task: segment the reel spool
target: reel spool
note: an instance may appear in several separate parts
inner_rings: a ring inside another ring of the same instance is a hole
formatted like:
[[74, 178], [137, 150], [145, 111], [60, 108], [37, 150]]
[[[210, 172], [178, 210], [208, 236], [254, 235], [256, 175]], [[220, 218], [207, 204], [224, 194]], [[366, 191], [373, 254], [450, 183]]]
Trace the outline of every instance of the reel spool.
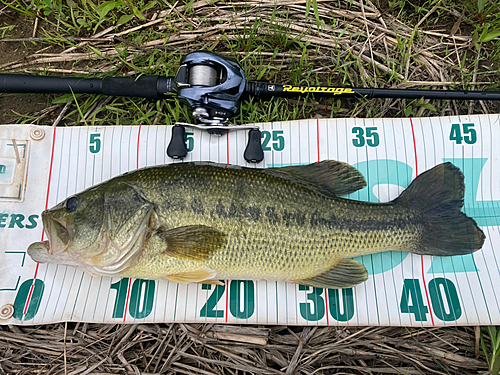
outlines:
[[217, 71], [214, 67], [206, 65], [193, 65], [190, 70], [189, 75], [189, 86], [199, 86], [212, 87], [217, 85], [218, 81]]

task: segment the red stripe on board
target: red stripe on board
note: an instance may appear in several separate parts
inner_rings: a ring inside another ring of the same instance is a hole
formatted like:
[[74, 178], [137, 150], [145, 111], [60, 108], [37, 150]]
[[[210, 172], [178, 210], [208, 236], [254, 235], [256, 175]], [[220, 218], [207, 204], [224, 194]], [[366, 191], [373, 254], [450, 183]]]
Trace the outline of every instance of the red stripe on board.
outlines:
[[429, 295], [425, 278], [424, 265], [423, 254], [421, 257], [421, 262], [422, 276], [424, 287], [425, 292], [428, 306], [430, 314], [431, 320], [433, 326], [435, 325], [432, 311], [432, 307], [431, 307]]
[[226, 158], [227, 156], [226, 163], [227, 164], [229, 164], [229, 133], [230, 132], [226, 133], [227, 149], [227, 153]]
[[416, 142], [415, 138], [414, 127], [413, 122], [411, 117], [410, 116], [410, 121], [411, 125], [412, 135], [414, 148], [415, 166], [416, 172], [416, 176], [420, 175], [419, 174], [418, 170], [417, 153]]
[[319, 128], [319, 119], [317, 119], [317, 150], [318, 158], [318, 162], [320, 162], [320, 145]]
[[[325, 293], [325, 302], [326, 314], [326, 318], [327, 326], [329, 326], [329, 318], [328, 301], [328, 289], [326, 288], [324, 289]], [[341, 291], [340, 289], [339, 291]]]
[[142, 125], [139, 125], [138, 135], [137, 144], [137, 164], [136, 168], [139, 169], [139, 151], [140, 147], [139, 146], [140, 142], [140, 138], [141, 130]]
[[30, 288], [30, 290], [25, 307], [23, 313], [23, 315], [25, 315], [27, 311], [32, 294], [34, 287], [34, 281], [36, 280], [39, 267], [39, 263], [37, 263], [34, 276], [33, 278], [33, 282]]
[[[36, 266], [35, 273], [33, 279], [32, 285], [31, 285], [27, 300], [24, 308], [23, 315], [26, 315], [27, 310], [29, 306], [32, 295], [34, 289], [35, 281], [37, 278], [37, 276], [39, 268], [40, 263], [37, 263]], [[24, 322], [24, 319], [23, 320]]]
[[131, 288], [132, 281], [131, 283], [131, 278], [129, 278], [128, 285], [127, 295], [126, 300], [124, 314], [123, 322], [125, 323], [127, 315], [127, 309], [129, 304], [129, 300]]
[[[53, 140], [51, 154], [51, 158], [49, 172], [48, 184], [46, 198], [45, 210], [48, 210], [48, 205], [50, 188], [52, 172], [55, 146], [56, 132], [57, 127], [54, 127], [53, 134]], [[33, 291], [34, 287], [35, 279], [36, 281], [40, 263], [37, 263], [36, 266], [32, 285], [31, 285], [27, 300], [23, 311], [23, 315], [25, 315], [29, 306]], [[43, 228], [42, 231], [41, 241], [44, 241], [45, 228]]]
[[[422, 278], [428, 306], [430, 314], [431, 320], [433, 326], [435, 325], [432, 310], [432, 308], [430, 303], [430, 299], [427, 287], [427, 284], [425, 279], [424, 264], [423, 256], [421, 256], [421, 262]], [[413, 143], [414, 147], [415, 163], [416, 176], [420, 175], [419, 174], [418, 171], [417, 152], [413, 121], [411, 117], [410, 118], [410, 122], [412, 131]]]
[[[317, 144], [317, 159], [319, 163], [320, 161], [320, 145], [319, 126], [319, 119], [317, 119]], [[328, 301], [328, 295], [327, 288], [324, 289], [325, 295], [325, 301], [326, 315], [327, 327], [329, 324], [329, 320]]]
[[226, 324], [228, 321], [229, 309], [228, 311], [229, 294], [229, 280], [226, 280], [226, 307], [225, 312], [226, 310], [225, 319]]
[[[49, 209], [48, 208], [49, 195], [51, 182], [51, 178], [53, 166], [53, 162], [55, 146], [56, 132], [57, 127], [54, 127], [53, 136], [53, 141], [51, 155], [51, 159], [49, 171], [48, 187], [47, 188], [46, 201], [45, 210]], [[44, 239], [44, 228], [43, 227], [41, 240], [43, 243]]]
[[[30, 288], [29, 294], [27, 300], [23, 313], [23, 315], [25, 315], [27, 311], [29, 304], [29, 302], [31, 298], [34, 287], [34, 283], [33, 283]], [[24, 322], [24, 319], [23, 320]]]

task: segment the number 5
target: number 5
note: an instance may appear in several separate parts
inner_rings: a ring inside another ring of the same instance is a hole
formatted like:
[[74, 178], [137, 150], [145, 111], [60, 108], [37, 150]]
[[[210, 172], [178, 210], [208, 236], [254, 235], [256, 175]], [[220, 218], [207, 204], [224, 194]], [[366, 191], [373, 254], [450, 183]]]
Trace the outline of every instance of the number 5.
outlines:
[[90, 134], [89, 149], [90, 152], [94, 154], [98, 153], [101, 149], [101, 142], [100, 138], [101, 134], [99, 133], [92, 133], [94, 134]]

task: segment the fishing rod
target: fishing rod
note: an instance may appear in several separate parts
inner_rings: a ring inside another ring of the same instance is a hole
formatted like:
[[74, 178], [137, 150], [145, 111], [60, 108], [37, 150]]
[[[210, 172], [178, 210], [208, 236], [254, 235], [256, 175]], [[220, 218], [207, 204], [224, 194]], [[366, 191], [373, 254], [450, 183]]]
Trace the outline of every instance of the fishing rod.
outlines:
[[187, 154], [187, 146], [185, 140], [185, 127], [191, 127], [207, 131], [212, 134], [222, 135], [234, 130], [249, 130], [249, 138], [243, 157], [249, 162], [258, 163], [264, 158], [261, 142], [261, 132], [257, 126], [234, 126], [227, 123], [238, 112], [241, 101], [247, 98], [255, 97], [261, 100], [269, 100], [274, 97], [295, 98], [310, 95], [319, 98], [379, 98], [469, 100], [500, 100], [500, 92], [441, 90], [392, 89], [284, 85], [260, 81], [247, 81], [243, 70], [235, 60], [209, 52], [195, 52], [187, 55], [181, 59], [180, 66], [175, 77], [153, 76], [89, 78], [38, 76], [11, 74], [0, 74], [0, 93], [33, 93], [56, 94], [64, 93], [83, 94], [100, 94], [112, 96], [137, 97], [155, 100], [176, 97], [186, 102], [191, 108], [193, 116], [201, 125], [178, 123], [172, 128], [172, 137], [167, 150], [168, 156], [175, 159], [183, 159]]

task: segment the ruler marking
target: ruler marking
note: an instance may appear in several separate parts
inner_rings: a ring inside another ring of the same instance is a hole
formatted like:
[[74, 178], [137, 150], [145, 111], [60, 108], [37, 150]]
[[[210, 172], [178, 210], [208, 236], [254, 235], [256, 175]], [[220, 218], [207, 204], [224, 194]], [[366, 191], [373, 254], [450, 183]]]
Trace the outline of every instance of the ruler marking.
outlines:
[[316, 127], [317, 135], [317, 157], [318, 163], [320, 160], [320, 146], [319, 129], [319, 119], [317, 119]]
[[140, 138], [142, 125], [139, 125], [137, 141], [137, 159], [136, 168], [139, 169], [139, 158], [140, 142]]
[[[319, 119], [317, 119], [316, 123], [317, 143], [317, 161], [320, 162], [320, 143], [319, 124]], [[329, 322], [328, 299], [328, 293], [327, 288], [324, 288], [325, 296], [325, 301], [326, 319], [327, 325], [330, 325]]]
[[127, 294], [125, 306], [124, 311], [123, 321], [125, 324], [126, 320], [127, 314], [129, 302], [130, 293], [131, 289], [132, 279], [130, 278], [129, 277], [127, 289]]
[[[130, 296], [131, 288], [131, 278], [129, 278], [126, 301], [124, 313], [123, 322], [125, 323], [127, 315], [127, 310]], [[137, 138], [137, 143], [136, 156], [137, 154], [136, 163], [136, 169], [139, 169], [139, 161], [140, 141], [140, 137], [142, 125], [139, 125], [138, 133]], [[130, 134], [130, 139], [131, 137], [131, 132]], [[130, 156], [128, 159], [130, 160]]]
[[[427, 286], [425, 277], [424, 264], [424, 257], [425, 256], [421, 255], [421, 266], [422, 278], [427, 301], [432, 324], [433, 326], [435, 325], [434, 320], [432, 309], [432, 307], [430, 303], [430, 299]], [[416, 178], [419, 175], [418, 170], [417, 151], [415, 135], [413, 121], [411, 117], [410, 116], [410, 121], [412, 133], [413, 142], [414, 150], [415, 162]]]
[[229, 280], [226, 280], [226, 299], [225, 304], [226, 304], [225, 308], [226, 312], [225, 317], [225, 321], [226, 323], [228, 322], [229, 308], [228, 310], [229, 296]]

